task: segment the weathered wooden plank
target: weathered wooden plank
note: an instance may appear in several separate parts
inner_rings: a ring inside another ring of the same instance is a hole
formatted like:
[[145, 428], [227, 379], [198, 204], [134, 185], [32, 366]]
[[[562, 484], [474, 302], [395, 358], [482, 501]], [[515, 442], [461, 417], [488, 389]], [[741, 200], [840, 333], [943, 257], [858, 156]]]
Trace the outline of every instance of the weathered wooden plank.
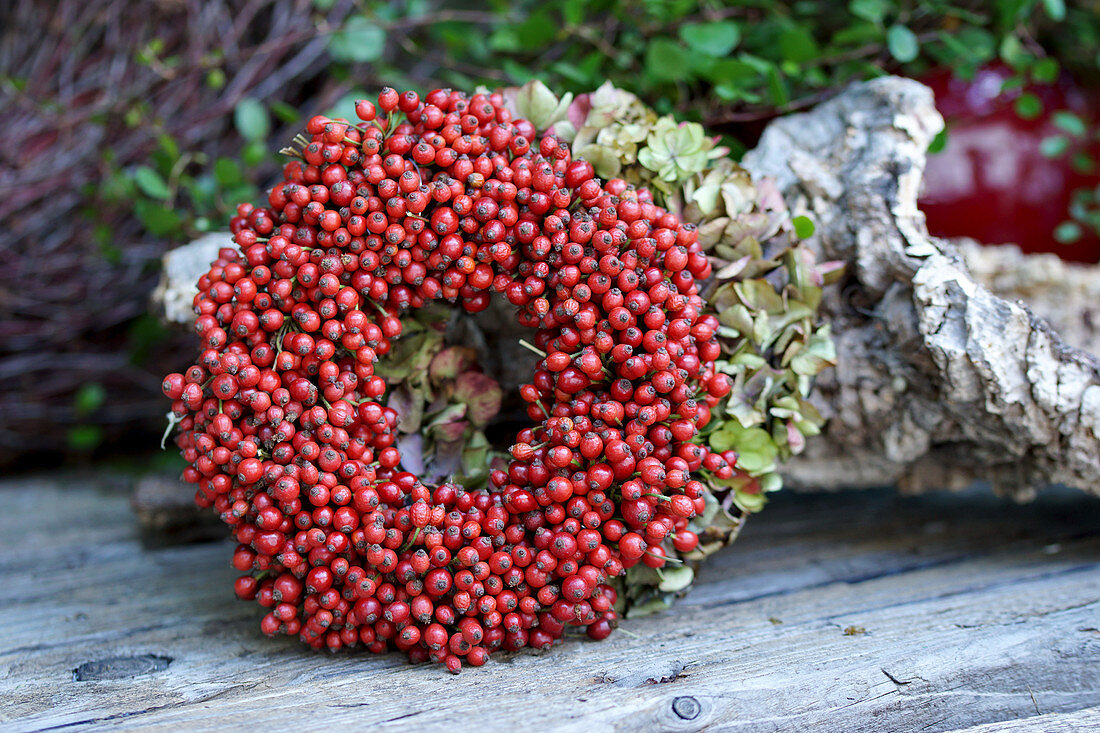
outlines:
[[474, 726], [697, 730], [706, 727], [756, 732], [806, 727], [852, 731], [960, 729], [1016, 719], [1076, 726], [1100, 700], [1100, 503], [1074, 494], [1056, 495], [1022, 508], [979, 495], [900, 498], [886, 492], [779, 498], [701, 573], [698, 586], [680, 605], [662, 616], [631, 620], [606, 643], [571, 640], [548, 654], [516, 653], [454, 678], [435, 667], [410, 667], [395, 656], [311, 653], [289, 640], [269, 640], [258, 634], [256, 608], [233, 600], [227, 543], [143, 550], [122, 489], [96, 489], [86, 481], [45, 479], [0, 482], [0, 536], [9, 538], [0, 565], [0, 722], [22, 730], [89, 727], [220, 729], [227, 725], [272, 726], [301, 720], [317, 726], [437, 729]]
[[1100, 708], [1090, 708], [1070, 713], [1052, 713], [1021, 720], [982, 724], [964, 729], [957, 729], [949, 733], [1092, 733], [1100, 729]]

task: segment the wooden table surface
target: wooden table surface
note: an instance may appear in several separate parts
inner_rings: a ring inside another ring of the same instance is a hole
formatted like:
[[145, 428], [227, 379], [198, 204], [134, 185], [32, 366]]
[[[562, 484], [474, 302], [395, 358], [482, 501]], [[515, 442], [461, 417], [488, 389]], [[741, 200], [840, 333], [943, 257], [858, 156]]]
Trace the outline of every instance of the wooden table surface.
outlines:
[[1100, 502], [1072, 492], [1054, 492], [1027, 506], [1010, 505], [983, 492], [903, 498], [886, 491], [806, 496], [779, 494], [735, 544], [708, 562], [691, 594], [663, 615], [628, 621], [604, 643], [570, 640], [549, 652], [496, 655], [488, 665], [452, 676], [438, 666], [410, 666], [398, 655], [311, 652], [289, 639], [269, 640], [258, 632], [258, 607], [233, 599], [229, 544], [218, 542], [150, 550], [142, 547], [129, 505], [126, 479], [67, 474], [0, 480], [0, 699], [0, 727], [5, 730], [150, 729], [350, 730], [608, 730], [1041, 731], [1100, 730]]

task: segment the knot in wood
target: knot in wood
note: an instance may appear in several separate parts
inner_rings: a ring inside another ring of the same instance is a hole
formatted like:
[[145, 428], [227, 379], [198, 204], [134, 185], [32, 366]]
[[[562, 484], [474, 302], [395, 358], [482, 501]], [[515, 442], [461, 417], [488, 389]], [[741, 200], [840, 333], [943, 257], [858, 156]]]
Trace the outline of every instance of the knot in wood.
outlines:
[[693, 696], [680, 696], [673, 699], [672, 704], [673, 712], [682, 719], [687, 720], [693, 720], [701, 713], [701, 705]]

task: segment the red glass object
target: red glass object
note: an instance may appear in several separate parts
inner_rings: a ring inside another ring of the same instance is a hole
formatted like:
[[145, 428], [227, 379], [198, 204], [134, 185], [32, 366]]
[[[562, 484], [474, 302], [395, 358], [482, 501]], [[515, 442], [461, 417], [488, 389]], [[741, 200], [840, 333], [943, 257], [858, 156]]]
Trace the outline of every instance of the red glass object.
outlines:
[[[1023, 119], [1013, 108], [1021, 90], [1002, 91], [1003, 82], [1013, 74], [1007, 67], [996, 65], [980, 69], [972, 80], [958, 79], [947, 69], [921, 80], [934, 90], [937, 106], [947, 122], [946, 148], [929, 156], [920, 207], [926, 213], [929, 231], [936, 236], [970, 236], [986, 244], [1016, 243], [1026, 252], [1054, 252], [1067, 261], [1100, 262], [1100, 238], [1086, 229], [1077, 241], [1063, 244], [1054, 239], [1054, 229], [1069, 218], [1068, 209], [1074, 190], [1100, 184], [1100, 173], [1085, 175], [1075, 171], [1071, 163], [1074, 148], [1059, 157], [1045, 157], [1039, 148], [1044, 138], [1065, 133], [1052, 123], [1052, 111], [1069, 110], [1087, 120], [1095, 116], [1096, 101], [1065, 78], [1054, 84], [1027, 88], [1043, 102], [1043, 112], [1034, 119]], [[1100, 151], [1093, 149], [1094, 159]]]

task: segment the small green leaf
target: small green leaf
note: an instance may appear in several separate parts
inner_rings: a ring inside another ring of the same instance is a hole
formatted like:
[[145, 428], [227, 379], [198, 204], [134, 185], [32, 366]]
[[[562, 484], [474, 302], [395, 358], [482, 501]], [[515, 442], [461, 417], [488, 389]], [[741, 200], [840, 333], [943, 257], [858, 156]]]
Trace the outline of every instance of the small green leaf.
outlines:
[[745, 88], [759, 78], [760, 72], [753, 66], [737, 59], [730, 58], [717, 60], [710, 66], [705, 75], [712, 83], [728, 85], [732, 94], [740, 98], [745, 92]]
[[783, 61], [801, 65], [814, 59], [821, 55], [822, 51], [808, 25], [788, 25], [779, 35], [778, 44], [779, 58]]
[[262, 140], [253, 140], [246, 143], [241, 153], [242, 162], [249, 166], [255, 166], [266, 160], [268, 153], [268, 149]]
[[1069, 146], [1069, 142], [1064, 136], [1058, 135], [1045, 137], [1040, 143], [1039, 148], [1041, 154], [1046, 157], [1055, 158], [1060, 156], [1065, 153]]
[[1053, 233], [1054, 239], [1062, 244], [1070, 244], [1080, 239], [1083, 233], [1081, 227], [1078, 223], [1071, 221], [1064, 221], [1056, 227]]
[[857, 17], [861, 18], [877, 25], [882, 23], [886, 10], [886, 4], [885, 0], [850, 0], [849, 5], [850, 12]]
[[1014, 107], [1017, 115], [1023, 119], [1028, 120], [1034, 119], [1041, 115], [1043, 111], [1043, 104], [1039, 97], [1030, 92], [1024, 92], [1016, 101]]
[[1066, 11], [1064, 0], [1042, 0], [1042, 4], [1047, 14], [1052, 20], [1061, 21], [1065, 19]]
[[798, 25], [793, 25], [784, 29], [780, 34], [778, 40], [778, 51], [782, 60], [801, 64], [816, 59], [821, 52], [816, 40], [808, 28]]
[[574, 25], [579, 25], [583, 22], [585, 13], [586, 0], [565, 0], [562, 6], [562, 12], [563, 18], [567, 24]]
[[239, 167], [233, 160], [226, 158], [219, 158], [215, 161], [214, 170], [214, 176], [220, 186], [227, 187], [235, 185], [241, 182], [242, 178], [241, 172]]
[[243, 138], [250, 140], [262, 140], [268, 136], [270, 129], [270, 120], [267, 110], [261, 102], [253, 98], [244, 98], [237, 105], [234, 112], [234, 120], [236, 128]]
[[1029, 52], [1015, 35], [1007, 35], [1002, 39], [999, 50], [999, 53], [1002, 60], [1018, 72], [1025, 70], [1035, 57]]
[[69, 447], [80, 452], [89, 452], [95, 449], [103, 440], [103, 431], [99, 426], [91, 425], [79, 425], [70, 429], [67, 436]]
[[709, 443], [712, 449], [719, 452], [723, 452], [732, 449], [735, 445], [737, 434], [733, 429], [732, 424], [728, 425], [712, 433], [709, 437]]
[[753, 475], [767, 471], [772, 470], [778, 453], [777, 447], [766, 430], [759, 428], [748, 428], [740, 431], [735, 440], [733, 448], [738, 454], [737, 467], [746, 472]]
[[1004, 79], [1001, 85], [1001, 93], [1006, 94], [1012, 92], [1021, 91], [1026, 86], [1027, 82], [1026, 78], [1021, 75], [1017, 74]]
[[919, 54], [920, 45], [917, 37], [909, 28], [896, 23], [887, 30], [887, 48], [895, 60], [902, 63], [908, 63], [915, 60]]
[[518, 63], [513, 59], [506, 58], [501, 61], [502, 70], [517, 84], [521, 85], [530, 81], [535, 78], [534, 74], [526, 67]]
[[328, 50], [334, 60], [342, 62], [369, 62], [379, 60], [385, 48], [386, 34], [385, 29], [362, 16], [357, 15], [348, 20], [343, 27], [332, 35], [328, 43]]
[[179, 233], [182, 222], [180, 215], [173, 209], [146, 199], [141, 199], [134, 202], [134, 209], [135, 213], [148, 232], [155, 236], [166, 236]]
[[694, 579], [694, 572], [690, 566], [686, 565], [673, 565], [661, 569], [661, 579], [658, 585], [659, 590], [665, 592], [673, 593], [681, 591], [690, 586]]
[[540, 6], [536, 5], [537, 10], [530, 12], [524, 20], [514, 26], [518, 38], [522, 46], [527, 49], [543, 47], [557, 37], [558, 28], [554, 18], [552, 18], [545, 4]]
[[645, 56], [645, 66], [649, 75], [658, 81], [671, 82], [684, 80], [691, 66], [691, 53], [680, 44], [668, 38], [655, 38], [647, 45]]
[[1097, 161], [1091, 156], [1087, 152], [1081, 151], [1072, 156], [1071, 164], [1075, 172], [1081, 175], [1090, 175], [1095, 172], [1097, 165]]
[[[967, 49], [966, 57], [969, 64], [980, 64], [992, 60], [996, 55], [996, 37], [988, 30], [984, 28], [965, 25], [952, 35]], [[945, 38], [948, 34], [941, 34], [940, 39]]]
[[873, 44], [877, 47], [881, 44], [883, 37], [883, 30], [881, 23], [867, 22], [854, 23], [846, 27], [838, 28], [830, 38], [830, 47], [854, 46], [862, 44]]
[[158, 136], [158, 145], [169, 163], [173, 164], [180, 158], [180, 151], [178, 143], [172, 137], [167, 134], [162, 134]]
[[937, 39], [944, 45], [943, 51], [936, 51], [937, 60], [942, 59], [957, 66], [956, 74], [970, 66], [979, 63], [974, 50], [968, 45], [956, 37], [956, 33], [943, 31], [939, 34]]
[[102, 385], [94, 382], [84, 384], [79, 388], [74, 397], [74, 411], [78, 416], [83, 417], [93, 412], [104, 404], [106, 397], [106, 392]]
[[171, 194], [169, 187], [159, 173], [147, 166], [140, 166], [135, 171], [134, 175], [135, 181], [142, 192], [151, 198], [165, 200], [169, 198]]
[[213, 68], [207, 74], [205, 80], [208, 87], [215, 90], [218, 90], [224, 87], [226, 82], [226, 74], [221, 68]]
[[1046, 57], [1037, 60], [1032, 66], [1030, 70], [1032, 79], [1038, 83], [1045, 84], [1049, 84], [1053, 83], [1057, 80], [1060, 68], [1058, 61], [1051, 57]]
[[787, 104], [790, 100], [790, 94], [785, 80], [778, 67], [773, 65], [767, 70], [767, 81], [769, 93], [772, 101], [776, 106], [781, 106]]
[[679, 30], [679, 36], [690, 49], [714, 57], [723, 57], [730, 53], [740, 42], [740, 30], [736, 23], [729, 21], [717, 21], [708, 23], [691, 23], [681, 26]]
[[944, 128], [935, 136], [929, 145], [928, 150], [928, 154], [934, 154], [942, 152], [945, 148], [947, 144], [948, 133], [946, 128]]
[[499, 53], [513, 53], [521, 51], [522, 45], [520, 40], [514, 30], [511, 26], [504, 26], [495, 30], [489, 35], [487, 43], [490, 50]]
[[820, 328], [811, 335], [804, 348], [791, 359], [790, 364], [791, 369], [797, 374], [805, 376], [815, 376], [829, 366], [835, 366], [837, 359], [835, 345], [832, 340], [829, 325]]
[[757, 493], [742, 491], [736, 491], [734, 497], [734, 503], [743, 511], [749, 514], [757, 513], [767, 504], [767, 497], [762, 493]]
[[271, 111], [282, 121], [289, 124], [294, 124], [298, 122], [301, 116], [300, 112], [296, 108], [289, 104], [280, 100], [272, 100], [270, 104]]
[[1073, 113], [1065, 110], [1062, 110], [1052, 113], [1052, 122], [1062, 130], [1071, 135], [1077, 137], [1084, 137], [1087, 133], [1087, 128], [1085, 123], [1080, 117]]
[[146, 112], [141, 105], [136, 104], [129, 108], [124, 115], [124, 122], [128, 128], [136, 128], [144, 122]]
[[812, 236], [815, 231], [815, 226], [812, 220], [805, 216], [797, 216], [792, 219], [792, 224], [795, 230], [796, 236], [801, 239], [806, 239]]

